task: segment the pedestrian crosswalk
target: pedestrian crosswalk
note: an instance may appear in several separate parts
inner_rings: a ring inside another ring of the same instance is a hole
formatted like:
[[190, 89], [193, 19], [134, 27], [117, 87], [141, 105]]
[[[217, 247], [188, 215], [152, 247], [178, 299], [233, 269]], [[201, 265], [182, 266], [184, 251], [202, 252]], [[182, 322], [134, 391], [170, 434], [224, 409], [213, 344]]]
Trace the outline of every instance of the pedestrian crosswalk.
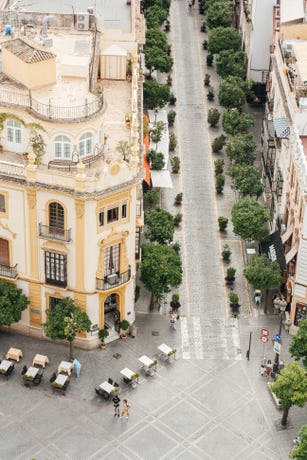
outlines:
[[181, 342], [182, 356], [183, 359], [212, 359], [241, 360], [242, 357], [238, 327], [238, 320], [234, 318], [223, 319], [219, 318], [213, 318], [203, 319], [198, 316], [187, 317], [181, 316], [180, 321]]

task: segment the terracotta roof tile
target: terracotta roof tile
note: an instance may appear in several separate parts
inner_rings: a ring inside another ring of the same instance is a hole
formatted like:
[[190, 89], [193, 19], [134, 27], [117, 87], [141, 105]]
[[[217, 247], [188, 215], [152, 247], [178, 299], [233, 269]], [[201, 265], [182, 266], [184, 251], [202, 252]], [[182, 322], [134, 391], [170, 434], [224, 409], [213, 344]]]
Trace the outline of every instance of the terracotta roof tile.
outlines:
[[2, 44], [2, 47], [6, 49], [23, 61], [27, 63], [34, 63], [43, 61], [55, 58], [55, 54], [52, 53], [39, 48], [32, 45], [23, 40], [19, 39], [15, 39]]

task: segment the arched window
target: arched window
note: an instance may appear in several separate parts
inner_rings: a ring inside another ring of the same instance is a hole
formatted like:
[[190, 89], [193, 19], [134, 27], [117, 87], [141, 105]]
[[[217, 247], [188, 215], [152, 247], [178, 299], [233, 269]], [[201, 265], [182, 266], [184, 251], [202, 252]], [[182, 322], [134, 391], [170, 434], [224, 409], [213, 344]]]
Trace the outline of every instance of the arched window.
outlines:
[[64, 209], [60, 204], [56, 202], [53, 202], [49, 204], [49, 225], [53, 230], [51, 231], [55, 231], [64, 230]]
[[11, 143], [17, 144], [21, 144], [21, 124], [14, 120], [8, 120], [7, 123], [7, 141]]
[[55, 152], [55, 158], [71, 159], [71, 143], [70, 139], [66, 136], [61, 135], [56, 137], [54, 142]]
[[88, 133], [84, 133], [80, 138], [79, 143], [79, 156], [82, 157], [87, 155], [91, 155], [93, 152], [93, 136], [90, 132], [86, 132]]

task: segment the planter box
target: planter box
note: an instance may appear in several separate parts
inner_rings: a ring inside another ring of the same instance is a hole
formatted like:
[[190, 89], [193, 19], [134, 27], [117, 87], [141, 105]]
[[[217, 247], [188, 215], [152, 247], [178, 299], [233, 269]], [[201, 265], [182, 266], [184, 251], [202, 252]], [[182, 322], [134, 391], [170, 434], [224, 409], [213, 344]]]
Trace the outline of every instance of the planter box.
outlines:
[[277, 398], [275, 394], [272, 390], [271, 387], [271, 383], [267, 383], [268, 387], [269, 390], [275, 404], [278, 409], [282, 409], [283, 408], [281, 403], [279, 399]]

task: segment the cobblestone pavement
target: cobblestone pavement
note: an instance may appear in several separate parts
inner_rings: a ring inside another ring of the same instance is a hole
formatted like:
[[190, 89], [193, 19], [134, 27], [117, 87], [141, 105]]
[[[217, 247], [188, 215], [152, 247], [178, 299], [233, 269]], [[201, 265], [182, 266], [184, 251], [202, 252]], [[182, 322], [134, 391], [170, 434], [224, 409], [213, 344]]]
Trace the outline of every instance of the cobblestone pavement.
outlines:
[[[224, 285], [224, 267], [220, 258], [221, 242], [216, 222], [218, 214], [228, 215], [235, 198], [228, 182], [222, 197], [216, 198], [214, 191], [213, 162], [206, 118], [207, 105], [203, 85], [205, 53], [200, 46], [205, 36], [199, 32], [198, 16], [196, 10], [189, 14], [185, 0], [173, 0], [171, 17], [173, 46], [175, 91], [177, 98], [177, 115], [176, 128], [179, 144], [177, 152], [182, 158], [182, 173], [174, 178], [174, 189], [163, 191], [163, 205], [174, 213], [173, 196], [181, 190], [185, 193], [182, 209], [184, 217], [182, 228], [176, 233], [176, 239], [181, 242], [184, 271], [184, 282], [180, 290], [182, 309], [180, 323], [176, 331], [170, 330], [166, 303], [160, 310], [148, 313], [149, 297], [143, 289], [137, 305], [138, 337], [109, 344], [107, 350], [82, 351], [76, 349], [75, 356], [82, 364], [81, 377], [72, 376], [66, 396], [52, 394], [49, 378], [61, 360], [68, 358], [68, 346], [41, 341], [18, 335], [2, 332], [0, 338], [0, 353], [2, 357], [10, 346], [23, 349], [24, 357], [15, 367], [15, 371], [9, 380], [0, 379], [0, 460], [81, 460], [98, 459], [191, 460], [195, 459], [228, 460], [286, 460], [297, 430], [307, 418], [304, 409], [290, 408], [288, 430], [280, 430], [281, 413], [276, 409], [267, 389], [267, 381], [259, 374], [259, 363], [263, 355], [273, 358], [272, 344], [262, 345], [259, 339], [260, 327], [268, 327], [272, 336], [278, 328], [279, 318], [268, 315], [250, 305], [247, 287], [242, 277], [243, 253], [241, 242], [228, 230], [225, 236], [233, 252], [230, 263], [238, 269], [235, 287], [242, 304], [242, 312], [239, 320], [230, 318], [227, 299], [227, 289]], [[126, 397], [132, 406], [130, 420], [114, 419], [112, 402], [100, 400], [93, 388], [109, 377], [119, 381], [121, 388], [121, 398]], [[139, 370], [138, 358], [144, 354], [159, 359], [158, 369], [153, 377], [146, 377], [142, 371], [139, 386], [135, 389], [127, 388], [120, 378], [120, 370], [125, 367]], [[39, 388], [27, 389], [22, 385], [21, 370], [24, 364], [29, 365], [35, 353], [47, 354], [50, 360]], [[162, 342], [178, 349], [177, 360], [169, 365], [157, 356], [157, 348]], [[286, 352], [290, 338], [283, 332], [283, 359], [290, 359]], [[250, 333], [252, 337], [250, 361], [245, 359]], [[210, 69], [216, 89], [219, 82]]]

